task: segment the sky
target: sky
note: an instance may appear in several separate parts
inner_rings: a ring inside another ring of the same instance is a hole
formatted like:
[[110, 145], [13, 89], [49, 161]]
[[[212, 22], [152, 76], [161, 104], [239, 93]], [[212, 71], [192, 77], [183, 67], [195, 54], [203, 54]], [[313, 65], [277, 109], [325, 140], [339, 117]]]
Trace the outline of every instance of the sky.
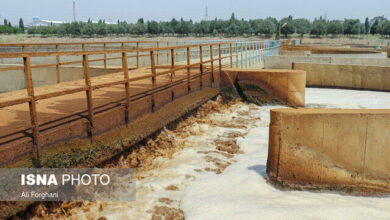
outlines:
[[[136, 22], [138, 18], [142, 17], [146, 20], [168, 21], [174, 18], [178, 19], [182, 18], [197, 21], [205, 19], [205, 8], [208, 7], [208, 19], [213, 19], [217, 17], [223, 19], [228, 19], [234, 11], [237, 18], [251, 19], [260, 18], [265, 18], [269, 16], [275, 17], [278, 19], [291, 15], [295, 18], [307, 18], [312, 20], [316, 17], [325, 16], [329, 19], [357, 18], [363, 21], [367, 17], [384, 16], [390, 18], [390, 0], [289, 0], [193, 0], [189, 1], [185, 0], [74, 0], [76, 3], [76, 20], [85, 21], [89, 18], [93, 20], [105, 19], [107, 21], [115, 22], [119, 19], [129, 22]], [[46, 20], [73, 21], [73, 0], [0, 0], [1, 4], [0, 11], [0, 21], [6, 18], [16, 25], [20, 17], [23, 18], [25, 24], [31, 23], [33, 17], [38, 17]]]

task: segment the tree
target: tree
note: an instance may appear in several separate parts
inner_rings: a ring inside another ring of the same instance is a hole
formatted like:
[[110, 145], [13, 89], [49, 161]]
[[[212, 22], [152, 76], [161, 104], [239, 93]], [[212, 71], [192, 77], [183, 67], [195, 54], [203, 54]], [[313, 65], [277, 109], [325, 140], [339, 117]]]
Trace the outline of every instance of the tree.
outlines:
[[132, 29], [132, 33], [137, 35], [141, 35], [145, 34], [146, 30], [146, 27], [145, 27], [143, 18], [140, 18]]
[[[82, 27], [80, 31], [82, 35], [86, 35], [91, 36], [95, 34], [96, 32], [94, 28], [94, 25], [92, 23], [88, 22], [87, 24]], [[61, 28], [60, 31], [61, 32], [62, 32]]]
[[[281, 30], [281, 32], [284, 36], [285, 34], [286, 39], [288, 36], [288, 34], [292, 34], [295, 33], [295, 27], [292, 16], [288, 16], [290, 17], [284, 18], [279, 22], [279, 26], [283, 28]], [[286, 23], [286, 26], [282, 27], [285, 23]]]
[[370, 32], [370, 26], [369, 19], [370, 18], [366, 17], [365, 22], [365, 34], [371, 33]]
[[370, 34], [379, 34], [380, 32], [379, 26], [379, 22], [380, 21], [376, 20], [375, 21], [371, 27], [370, 32]]
[[25, 30], [24, 23], [22, 18], [20, 18], [19, 21], [19, 27], [23, 33]]
[[155, 21], [148, 21], [147, 24], [147, 31], [149, 34], [156, 35], [160, 33], [160, 31], [159, 24]]
[[304, 36], [302, 35], [309, 33], [311, 29], [311, 25], [309, 20], [305, 19], [298, 19], [294, 20], [294, 21], [296, 29], [296, 33], [300, 34], [302, 38]]
[[170, 23], [171, 28], [173, 32], [173, 33], [177, 33], [177, 27], [179, 23], [175, 18], [173, 18]]
[[327, 31], [326, 29], [327, 34], [337, 35], [345, 33], [344, 32], [343, 26], [341, 22], [337, 20], [333, 20], [331, 21], [327, 24]]
[[4, 26], [8, 26], [8, 22], [7, 19], [4, 19]]
[[241, 35], [245, 34], [250, 35], [253, 33], [253, 30], [249, 22], [248, 22], [243, 19], [242, 18], [239, 22], [239, 31]]
[[382, 30], [381, 34], [388, 36], [390, 35], [390, 21], [385, 21], [380, 23], [382, 23]]
[[361, 33], [361, 24], [359, 20], [360, 19], [345, 19], [344, 24], [344, 34], [351, 35], [356, 35]]
[[266, 19], [264, 20], [260, 20], [259, 25], [259, 32], [267, 36], [272, 34], [276, 32], [276, 26], [274, 22], [270, 19]]
[[232, 13], [231, 17], [228, 22], [228, 26], [224, 29], [224, 32], [229, 35], [238, 35], [240, 31], [239, 22], [235, 17], [234, 13]]
[[188, 35], [190, 32], [191, 27], [190, 26], [190, 22], [186, 22], [182, 17], [181, 19], [177, 27], [177, 28], [176, 32], [181, 35]]
[[310, 33], [313, 35], [316, 35], [318, 37], [322, 35], [325, 35], [327, 30], [326, 23], [326, 21], [320, 17], [320, 19], [318, 19], [316, 18], [313, 22]]

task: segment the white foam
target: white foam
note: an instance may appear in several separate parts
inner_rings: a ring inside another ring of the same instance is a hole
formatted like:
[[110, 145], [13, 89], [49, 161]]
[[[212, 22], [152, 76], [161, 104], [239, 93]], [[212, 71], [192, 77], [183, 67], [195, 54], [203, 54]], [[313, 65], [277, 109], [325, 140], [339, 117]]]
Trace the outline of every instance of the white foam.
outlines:
[[[104, 203], [103, 210], [99, 210], [99, 204], [89, 205], [90, 210], [85, 212], [78, 207], [71, 211], [72, 216], [80, 218], [104, 216], [108, 219], [151, 219], [151, 213], [147, 210], [153, 210], [154, 206], [165, 206], [183, 209], [186, 219], [382, 219], [390, 218], [390, 198], [368, 198], [326, 193], [318, 193], [303, 191], [282, 191], [267, 183], [266, 168], [268, 141], [269, 109], [282, 106], [268, 106], [260, 107], [243, 103], [237, 103], [223, 113], [215, 113], [207, 116], [207, 121], [218, 122], [231, 122], [233, 117], [242, 117], [251, 120], [245, 125], [249, 128], [227, 128], [218, 126], [211, 123], [196, 123], [186, 129], [191, 135], [180, 140], [183, 148], [174, 154], [172, 159], [166, 158], [157, 158], [153, 163], [156, 168], [143, 174], [145, 178], [137, 182], [137, 202], [114, 202]], [[390, 94], [379, 92], [306, 88], [306, 101], [310, 107], [320, 106], [331, 108], [390, 108]], [[236, 139], [243, 153], [231, 159], [227, 159], [217, 154], [209, 154], [215, 157], [233, 163], [220, 174], [216, 174], [212, 172], [196, 172], [213, 166], [200, 151], [215, 149], [214, 140], [225, 133], [234, 131], [248, 132], [244, 137]], [[174, 201], [169, 205], [159, 202], [158, 198], [168, 198]], [[165, 190], [168, 185], [176, 185], [180, 190]], [[243, 111], [248, 111], [249, 115], [239, 114]]]
[[[181, 207], [187, 219], [390, 219], [390, 198], [359, 197], [320, 192], [298, 191], [282, 191], [267, 183], [266, 168], [268, 141], [269, 107], [261, 107], [258, 113], [262, 119], [261, 125], [251, 129], [245, 138], [239, 139], [239, 146], [245, 153], [237, 158], [237, 162], [228, 167], [222, 175], [207, 174], [197, 179], [185, 189], [185, 193], [182, 200]], [[390, 93], [366, 91], [360, 91], [333, 89], [323, 89], [307, 88], [306, 93], [306, 99], [309, 106], [318, 106], [330, 108], [390, 108]]]

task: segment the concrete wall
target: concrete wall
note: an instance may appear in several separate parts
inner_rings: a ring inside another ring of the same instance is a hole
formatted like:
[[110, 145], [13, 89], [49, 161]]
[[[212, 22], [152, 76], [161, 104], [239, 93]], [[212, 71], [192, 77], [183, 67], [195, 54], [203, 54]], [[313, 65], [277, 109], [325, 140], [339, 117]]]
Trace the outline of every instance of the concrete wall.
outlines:
[[311, 54], [308, 56], [317, 57], [327, 57], [331, 55], [331, 57], [336, 58], [360, 58], [364, 59], [367, 58], [371, 59], [373, 58], [382, 59], [380, 58], [385, 59], [386, 57], [386, 53], [381, 52], [383, 53], [378, 53], [360, 54]]
[[[1, 78], [0, 83], [0, 93], [14, 91], [16, 90], [25, 89], [25, 75], [23, 70], [13, 70], [9, 71], [0, 71]], [[32, 74], [34, 88], [35, 87], [56, 84], [57, 82], [57, 74], [56, 67], [47, 67], [43, 68], [36, 68], [32, 69]], [[66, 82], [81, 79], [83, 78], [83, 68], [75, 66], [66, 66], [60, 68], [60, 82]], [[102, 75], [104, 74], [104, 68], [100, 67], [90, 67], [90, 74], [92, 77]], [[107, 67], [107, 73], [113, 73], [121, 71], [121, 67]], [[1, 65], [0, 67], [9, 67], [9, 65]]]
[[286, 46], [282, 47], [283, 52], [284, 51], [310, 51], [311, 54], [364, 54], [373, 53], [377, 53], [379, 52], [372, 48], [353, 48], [341, 47], [321, 46], [316, 46], [300, 45], [298, 46]]
[[339, 87], [361, 89], [368, 89], [377, 90], [390, 91], [390, 67], [371, 66], [355, 65], [345, 65], [323, 64], [301, 63], [294, 63], [294, 69], [306, 71], [307, 74], [306, 79], [306, 84], [310, 86]]
[[315, 56], [311, 55], [309, 56], [269, 56], [265, 57], [265, 61], [264, 66], [265, 69], [292, 69], [292, 62], [299, 63], [322, 63], [335, 64], [356, 65], [379, 66], [390, 66], [390, 59], [382, 58], [356, 58], [338, 57], [334, 55], [330, 56], [329, 55], [323, 56]]
[[267, 166], [267, 173], [272, 181], [294, 187], [322, 188], [390, 192], [390, 159], [385, 155], [390, 155], [390, 110], [352, 110], [330, 109], [277, 109], [271, 111], [271, 121], [269, 131], [269, 148]]
[[285, 56], [306, 56], [310, 55], [310, 51], [280, 51], [280, 55]]
[[267, 92], [269, 95], [274, 96], [292, 105], [297, 106], [304, 106], [305, 100], [306, 75], [305, 71], [289, 70], [255, 70], [227, 69], [222, 72], [221, 79], [221, 87], [232, 86], [237, 82], [241, 88], [254, 88], [251, 85], [255, 86]]

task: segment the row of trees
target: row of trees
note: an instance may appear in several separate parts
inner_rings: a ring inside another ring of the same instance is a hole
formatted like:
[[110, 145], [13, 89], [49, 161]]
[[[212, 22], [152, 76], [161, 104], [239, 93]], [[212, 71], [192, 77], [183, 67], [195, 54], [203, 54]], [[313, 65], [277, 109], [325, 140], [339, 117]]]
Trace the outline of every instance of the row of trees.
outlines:
[[[107, 24], [104, 20], [94, 23], [90, 20], [87, 22], [79, 22], [65, 23], [58, 26], [54, 25], [34, 27], [28, 27], [28, 34], [54, 35], [71, 36], [91, 36], [122, 35], [126, 34], [141, 35], [147, 34], [151, 35], [186, 36], [191, 35], [200, 36], [211, 35], [240, 36], [261, 35], [270, 36], [276, 33], [281, 27], [281, 33], [286, 37], [290, 34], [296, 33], [301, 35], [308, 34], [317, 36], [328, 35], [347, 35], [370, 34], [381, 34], [386, 36], [390, 35], [390, 21], [384, 20], [379, 21], [377, 20], [371, 25], [367, 17], [363, 24], [357, 19], [345, 19], [344, 21], [334, 20], [326, 20], [321, 17], [316, 19], [312, 22], [307, 19], [295, 19], [291, 16], [284, 18], [279, 21], [275, 18], [269, 17], [265, 19], [257, 19], [251, 20], [237, 19], [233, 13], [229, 20], [222, 20], [216, 19], [209, 21], [204, 20], [197, 22], [173, 19], [167, 22], [163, 21], [159, 22], [153, 21], [144, 22], [142, 18], [133, 24], [118, 20], [117, 24]], [[5, 19], [4, 25], [0, 25], [0, 33], [24, 33], [24, 27], [23, 20], [20, 19], [18, 28], [13, 26]]]
[[376, 19], [372, 26], [371, 26], [368, 18], [366, 18], [365, 22], [361, 23], [359, 19], [345, 19], [344, 21], [334, 20], [329, 21], [322, 18], [316, 19], [311, 23], [308, 19], [297, 19], [293, 20], [291, 16], [281, 20], [279, 24], [288, 24], [282, 29], [282, 33], [286, 36], [289, 34], [296, 33], [303, 35], [309, 33], [316, 36], [327, 35], [347, 35], [370, 34], [381, 34], [386, 36], [390, 35], [390, 21], [385, 20], [380, 22]]
[[11, 34], [24, 33], [25, 29], [24, 25], [23, 20], [24, 19], [20, 18], [19, 23], [19, 27], [16, 27], [12, 26], [11, 22], [6, 19], [4, 19], [4, 21], [3, 25], [0, 25], [0, 34]]

